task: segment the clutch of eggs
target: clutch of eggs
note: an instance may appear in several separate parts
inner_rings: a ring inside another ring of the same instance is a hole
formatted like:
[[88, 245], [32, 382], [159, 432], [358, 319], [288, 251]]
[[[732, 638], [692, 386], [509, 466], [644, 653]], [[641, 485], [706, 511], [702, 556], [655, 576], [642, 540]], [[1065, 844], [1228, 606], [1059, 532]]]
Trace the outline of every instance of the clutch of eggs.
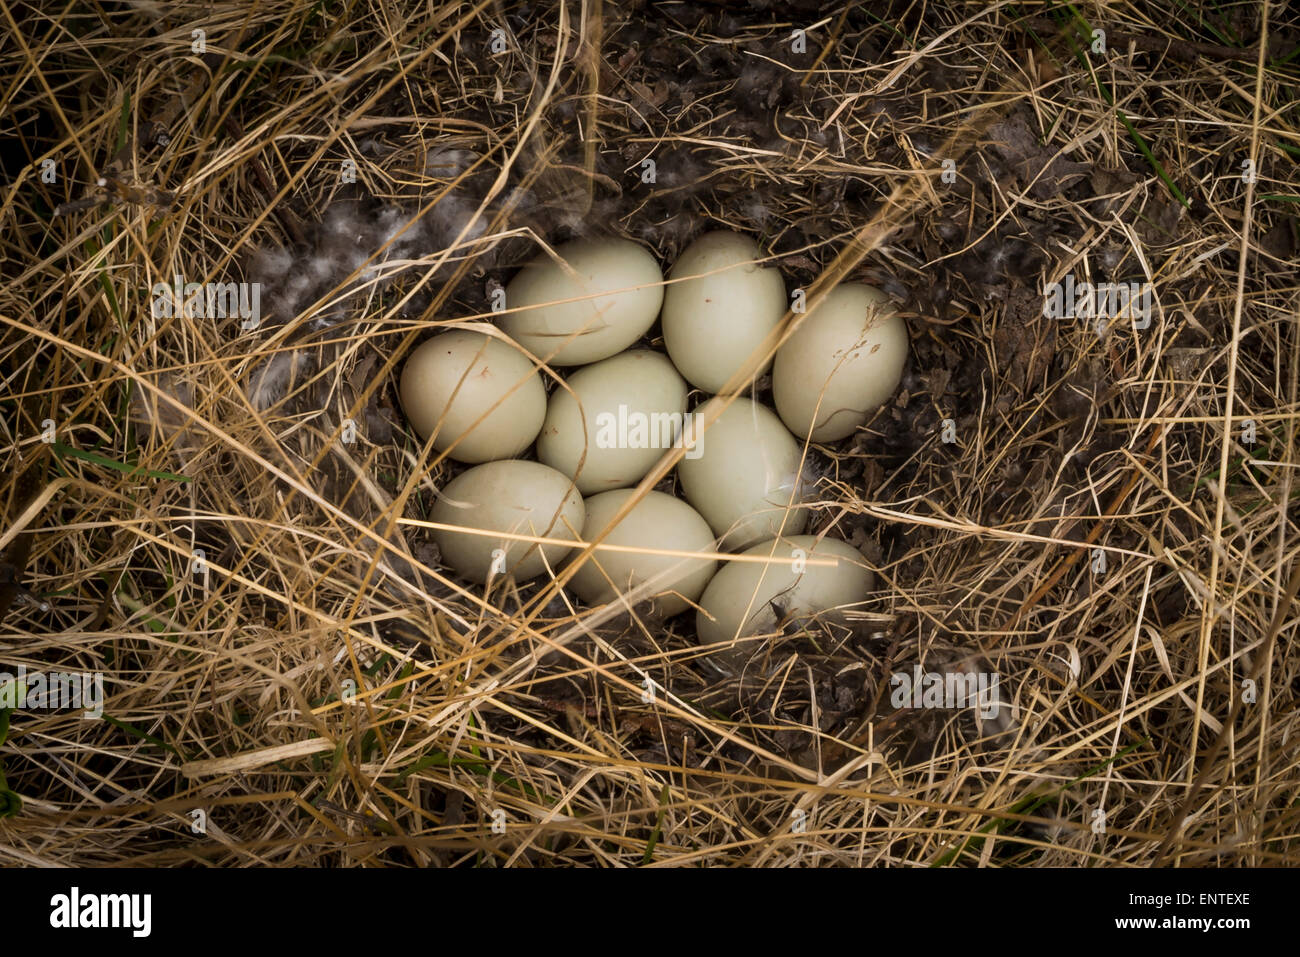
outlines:
[[[858, 550], [836, 539], [804, 534], [812, 520], [801, 478], [810, 443], [835, 442], [853, 434], [898, 388], [908, 353], [907, 327], [883, 292], [860, 283], [842, 283], [799, 315], [789, 314], [785, 281], [750, 237], [722, 230], [703, 234], [686, 247], [666, 277], [651, 251], [627, 239], [575, 240], [533, 258], [507, 285], [501, 325], [469, 324], [436, 334], [411, 352], [402, 371], [398, 392], [413, 429], [437, 453], [474, 466], [445, 484], [433, 509], [434, 537], [446, 566], [475, 583], [506, 575], [519, 582], [575, 565], [566, 587], [588, 604], [647, 601], [664, 617], [694, 608], [699, 642], [716, 646], [779, 631], [782, 619], [818, 616], [864, 600], [875, 579]], [[675, 482], [682, 498], [652, 489], [637, 500], [634, 488], [673, 446], [684, 446]], [[740, 393], [770, 367], [774, 409]], [[659, 319], [667, 355], [639, 344]], [[794, 329], [773, 353], [787, 314]], [[691, 386], [705, 395], [687, 412]], [[737, 552], [743, 557], [718, 564], [718, 552]], [[543, 377], [557, 381], [548, 399]], [[555, 368], [574, 367], [561, 382]], [[520, 459], [535, 444], [536, 461]]]

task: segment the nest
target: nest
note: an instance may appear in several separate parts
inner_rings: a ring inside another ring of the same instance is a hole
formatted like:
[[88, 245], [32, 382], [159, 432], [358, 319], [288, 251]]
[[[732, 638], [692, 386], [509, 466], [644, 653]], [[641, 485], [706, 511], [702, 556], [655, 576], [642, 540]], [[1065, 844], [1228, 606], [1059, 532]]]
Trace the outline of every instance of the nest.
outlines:
[[[1237, 6], [1192, 25], [1173, 3], [1114, 11], [1103, 42], [1064, 9], [1031, 19], [988, 4], [586, 4], [429, 5], [404, 4], [338, 24], [298, 0], [257, 7], [181, 3], [94, 14], [57, 31], [31, 13], [0, 49], [3, 72], [18, 82], [5, 123], [25, 155], [9, 160], [0, 332], [5, 490], [0, 668], [101, 676], [102, 718], [68, 708], [12, 709], [0, 753], [0, 856], [10, 862], [68, 865], [1027, 865], [1278, 864], [1294, 853], [1297, 664], [1284, 653], [1294, 632], [1294, 571], [1297, 246], [1296, 13]], [[492, 320], [494, 291], [543, 243], [610, 234], [646, 243], [663, 263], [711, 227], [753, 234], [793, 289], [865, 281], [890, 293], [908, 321], [913, 351], [899, 392], [851, 439], [810, 449], [814, 527], [861, 548], [880, 580], [868, 601], [832, 621], [792, 621], [720, 662], [700, 651], [689, 614], [664, 620], [581, 607], [541, 582], [469, 584], [448, 572], [419, 522], [460, 465], [428, 454], [400, 415], [395, 373], [413, 345], [453, 320]], [[1064, 280], [1151, 286], [1151, 315], [1103, 323], [1044, 315], [1045, 288]], [[173, 282], [259, 284], [259, 312], [155, 307]], [[1001, 707], [901, 697], [902, 676], [995, 675]]]

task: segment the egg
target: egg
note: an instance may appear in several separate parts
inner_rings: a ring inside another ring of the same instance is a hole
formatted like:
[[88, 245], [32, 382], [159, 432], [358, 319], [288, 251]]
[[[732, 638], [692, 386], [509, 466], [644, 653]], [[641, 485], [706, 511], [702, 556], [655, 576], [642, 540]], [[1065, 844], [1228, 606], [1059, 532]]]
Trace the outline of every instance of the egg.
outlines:
[[655, 321], [663, 300], [663, 274], [656, 260], [644, 247], [627, 239], [579, 239], [558, 246], [554, 252], [565, 262], [563, 266], [544, 253], [523, 267], [505, 288], [505, 306], [502, 327], [525, 348], [554, 366], [589, 364], [614, 355], [641, 338]]
[[[738, 396], [697, 439], [698, 458], [684, 457], [677, 466], [682, 493], [690, 504], [704, 517], [725, 548], [741, 549], [781, 534], [796, 535], [804, 531], [809, 518], [806, 508], [787, 508], [788, 503], [801, 501], [796, 491], [801, 470], [801, 448], [774, 412], [752, 400]], [[694, 412], [704, 420], [722, 400], [714, 398]]]
[[781, 419], [797, 437], [821, 443], [839, 440], [853, 433], [898, 387], [909, 350], [906, 326], [884, 293], [864, 284], [846, 283], [835, 287], [814, 311], [809, 314], [777, 352], [772, 375], [773, 399]]
[[[667, 617], [686, 609], [688, 601], [697, 600], [717, 568], [715, 559], [690, 559], [682, 556], [596, 549], [569, 581], [574, 591], [590, 604], [604, 603], [661, 574], [666, 575], [655, 587], [655, 611]], [[652, 549], [682, 552], [713, 552], [713, 534], [704, 519], [688, 504], [666, 493], [651, 490], [604, 539], [603, 544], [636, 549]], [[637, 493], [631, 488], [600, 493], [587, 499], [583, 539], [590, 542], [604, 529], [623, 505]]]
[[[466, 528], [575, 541], [579, 540], [586, 516], [585, 504], [568, 477], [540, 463], [517, 460], [487, 462], [466, 471], [442, 487], [431, 513], [432, 522]], [[545, 545], [437, 528], [432, 532], [445, 563], [465, 577], [482, 583], [496, 564], [496, 574], [511, 574], [520, 582], [542, 574], [548, 567], [555, 570], [571, 550], [571, 546]]]
[[[730, 231], [713, 231], [700, 236], [683, 251], [670, 272], [663, 303], [662, 326], [666, 349], [680, 372], [695, 387], [717, 394], [779, 323], [787, 308], [785, 284], [778, 270], [755, 265], [763, 256], [753, 239]], [[755, 377], [766, 371], [768, 362], [755, 369]]]
[[545, 419], [537, 443], [538, 460], [576, 479], [578, 489], [585, 495], [635, 485], [683, 432], [688, 388], [667, 357], [649, 350], [631, 350], [574, 371], [567, 379], [568, 389], [558, 387], [550, 398]]
[[434, 434], [433, 448], [467, 464], [511, 457], [525, 450], [538, 435], [545, 415], [547, 392], [533, 363], [514, 345], [477, 331], [457, 329], [434, 336], [414, 350], [402, 370], [399, 389], [401, 403], [409, 421], [424, 440]]
[[[823, 615], [837, 607], [862, 601], [874, 585], [874, 577], [860, 552], [842, 541], [808, 535], [779, 538], [753, 546], [742, 554], [746, 556], [770, 556], [777, 561], [767, 563], [734, 561], [725, 563], [706, 588], [699, 602], [701, 611], [697, 612], [697, 634], [700, 644], [729, 642], [738, 637], [775, 632], [783, 620]], [[835, 559], [833, 567], [810, 564], [813, 559]]]

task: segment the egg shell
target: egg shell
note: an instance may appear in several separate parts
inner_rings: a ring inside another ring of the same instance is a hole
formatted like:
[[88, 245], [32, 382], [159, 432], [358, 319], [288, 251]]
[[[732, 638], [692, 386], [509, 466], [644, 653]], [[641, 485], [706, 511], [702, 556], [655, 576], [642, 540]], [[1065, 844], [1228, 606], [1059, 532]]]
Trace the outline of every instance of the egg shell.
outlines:
[[[779, 270], [755, 264], [763, 255], [753, 239], [731, 231], [714, 231], [701, 235], [683, 251], [671, 270], [664, 295], [662, 326], [666, 349], [680, 372], [695, 387], [717, 394], [779, 323], [787, 308], [785, 285]], [[765, 362], [753, 373], [760, 376], [771, 363]]]
[[688, 388], [667, 357], [649, 350], [631, 350], [574, 371], [567, 379], [568, 390], [562, 387], [552, 393], [537, 445], [538, 460], [576, 479], [579, 490], [586, 495], [634, 485], [643, 478], [682, 432], [684, 425]]
[[[773, 600], [784, 610], [783, 618], [805, 618], [824, 614], [840, 606], [862, 601], [874, 585], [874, 577], [860, 552], [843, 542], [805, 534], [763, 542], [741, 553], [747, 556], [773, 556], [777, 562], [726, 562], [714, 577], [699, 600], [701, 611], [697, 612], [697, 638], [702, 645], [731, 641], [735, 638], [776, 632], [779, 623]], [[838, 559], [836, 566], [807, 564], [813, 559]], [[805, 564], [801, 572], [794, 569], [801, 556]]]
[[554, 366], [590, 364], [618, 353], [643, 336], [656, 319], [663, 300], [663, 275], [658, 263], [646, 248], [627, 239], [577, 239], [559, 246], [554, 250], [569, 267], [568, 271], [544, 252], [523, 267], [506, 287], [506, 309], [501, 326], [525, 348]]
[[[683, 496], [707, 521], [725, 549], [740, 549], [781, 534], [798, 535], [805, 530], [808, 520], [807, 508], [786, 508], [799, 484], [801, 469], [801, 449], [777, 415], [763, 405], [745, 397], [736, 397], [714, 422], [703, 431], [691, 452], [699, 457], [684, 456], [677, 466]], [[694, 411], [704, 421], [714, 407], [726, 400], [715, 398]]]
[[538, 434], [545, 416], [546, 394], [542, 379], [530, 360], [509, 342], [475, 331], [456, 329], [434, 336], [412, 352], [402, 371], [399, 388], [401, 403], [409, 421], [424, 440], [436, 430], [433, 448], [461, 462], [477, 463], [514, 456], [525, 450]]
[[[540, 463], [517, 460], [502, 460], [475, 466], [444, 485], [431, 512], [432, 522], [476, 529], [578, 541], [586, 516], [585, 504], [568, 477]], [[500, 551], [504, 553], [504, 566], [497, 567], [498, 574], [511, 574], [520, 582], [541, 575], [547, 568], [556, 569], [572, 550], [571, 546], [543, 545], [435, 528], [433, 535], [445, 563], [465, 578], [483, 583]]]
[[[676, 556], [597, 549], [569, 580], [574, 591], [591, 605], [616, 600], [617, 593], [605, 576], [623, 593], [663, 573], [669, 573], [655, 587], [654, 611], [667, 617], [686, 609], [688, 601], [698, 599], [717, 567], [715, 559], [692, 559]], [[604, 539], [603, 544], [637, 548], [713, 552], [713, 535], [704, 519], [688, 504], [666, 493], [650, 491]], [[604, 529], [623, 505], [637, 493], [631, 488], [597, 494], [587, 499], [583, 540], [590, 542]]]
[[774, 403], [781, 418], [795, 436], [821, 443], [839, 440], [853, 433], [898, 387], [908, 352], [907, 328], [886, 295], [876, 288], [856, 283], [844, 283], [831, 290], [823, 302], [810, 313], [777, 352], [772, 377]]

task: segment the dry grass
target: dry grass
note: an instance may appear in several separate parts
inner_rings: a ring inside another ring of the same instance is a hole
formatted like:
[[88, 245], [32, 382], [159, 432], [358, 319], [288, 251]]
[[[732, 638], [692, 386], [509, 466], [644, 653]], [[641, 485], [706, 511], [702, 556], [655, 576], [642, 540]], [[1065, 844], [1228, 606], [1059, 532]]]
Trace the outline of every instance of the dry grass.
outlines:
[[[414, 865], [1259, 865], [1291, 862], [1297, 825], [1296, 521], [1298, 112], [1300, 22], [1293, 9], [1223, 1], [1190, 13], [1179, 0], [1130, 7], [982, 4], [751, 5], [269, 3], [0, 4], [7, 158], [0, 326], [5, 575], [0, 581], [3, 667], [102, 673], [104, 720], [69, 711], [15, 711], [4, 743], [0, 859], [19, 864]], [[812, 300], [840, 277], [875, 282], [908, 312], [914, 355], [902, 389], [857, 438], [808, 451], [819, 482], [815, 528], [861, 546], [882, 582], [846, 629], [793, 630], [755, 646], [742, 673], [721, 673], [700, 650], [690, 615], [661, 622], [573, 605], [554, 583], [474, 585], [449, 576], [422, 526], [437, 487], [461, 468], [421, 446], [396, 410], [394, 369], [439, 322], [490, 317], [490, 289], [540, 243], [602, 229], [650, 243], [665, 263], [709, 221], [751, 233]], [[441, 216], [440, 243], [351, 269], [249, 332], [232, 319], [152, 316], [157, 281], [287, 281], [253, 254], [280, 246], [322, 247], [321, 217], [358, 194]], [[1043, 318], [1043, 284], [1064, 276], [1155, 284], [1150, 328]], [[894, 710], [889, 679], [914, 667], [996, 672], [1007, 707], [990, 723], [961, 710]], [[1107, 29], [1106, 53], [1087, 52], [1080, 19]], [[277, 355], [289, 387], [261, 380]], [[207, 56], [190, 53], [193, 29], [206, 30]], [[807, 28], [807, 52], [792, 51], [793, 28]], [[461, 228], [477, 207], [487, 229]]]

